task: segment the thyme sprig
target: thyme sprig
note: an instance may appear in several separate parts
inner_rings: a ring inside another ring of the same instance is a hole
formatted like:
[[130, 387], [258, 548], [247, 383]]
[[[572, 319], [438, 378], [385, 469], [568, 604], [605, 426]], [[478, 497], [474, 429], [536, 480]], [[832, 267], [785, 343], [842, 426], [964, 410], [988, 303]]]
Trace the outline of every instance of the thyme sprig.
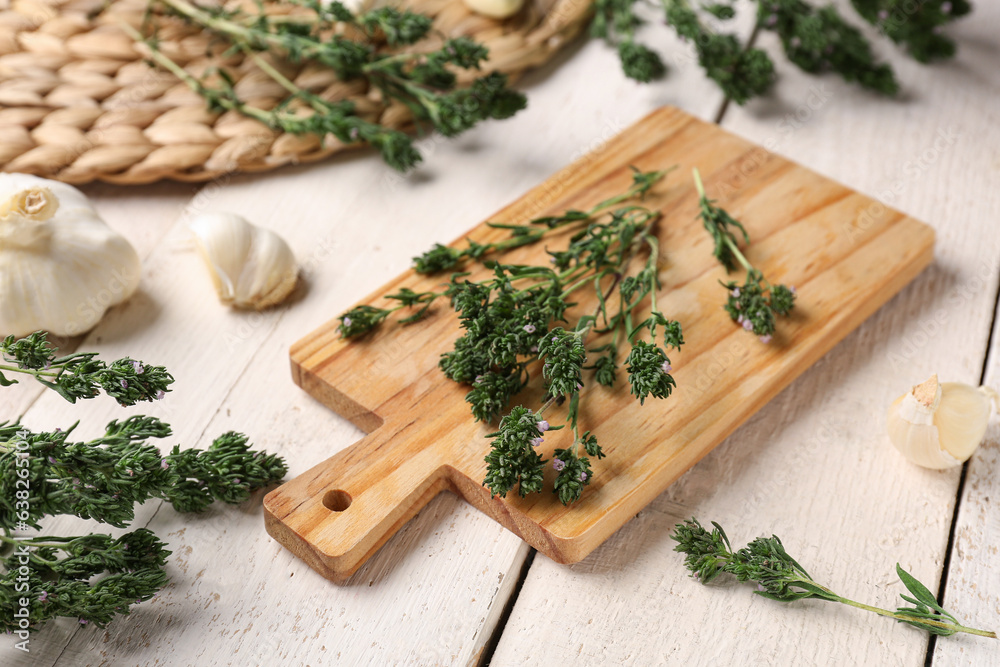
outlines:
[[677, 525], [671, 538], [678, 542], [674, 550], [685, 554], [685, 566], [702, 584], [707, 584], [723, 572], [734, 575], [741, 582], [753, 582], [757, 584], [757, 594], [770, 599], [785, 602], [804, 599], [817, 599], [840, 603], [875, 613], [916, 627], [936, 635], [949, 636], [959, 633], [966, 633], [996, 639], [995, 632], [967, 627], [961, 624], [956, 617], [941, 606], [927, 587], [907, 572], [897, 563], [896, 572], [911, 596], [901, 595], [902, 599], [913, 606], [903, 606], [892, 611], [857, 602], [841, 596], [815, 581], [799, 563], [787, 553], [781, 540], [776, 536], [756, 538], [744, 548], [734, 551], [727, 536], [719, 524], [712, 522], [713, 529], [709, 531], [693, 518]]
[[787, 316], [795, 306], [796, 288], [783, 285], [772, 285], [764, 276], [762, 272], [751, 265], [739, 247], [738, 231], [744, 242], [749, 244], [750, 238], [743, 225], [723, 209], [714, 205], [714, 200], [708, 199], [698, 170], [694, 168], [693, 175], [699, 196], [700, 216], [706, 230], [712, 237], [714, 244], [713, 254], [729, 273], [741, 267], [747, 272], [745, 281], [742, 285], [734, 281], [720, 282], [727, 292], [727, 301], [724, 308], [733, 320], [757, 336], [765, 343], [770, 342], [776, 328], [776, 316]]
[[0, 363], [0, 387], [15, 384], [17, 380], [5, 376], [3, 372], [29, 375], [45, 386], [55, 391], [73, 404], [78, 399], [94, 398], [103, 392], [114, 398], [123, 406], [132, 406], [139, 402], [163, 398], [174, 378], [161, 366], [153, 366], [127, 357], [107, 363], [97, 358], [97, 353], [76, 353], [59, 357], [47, 339], [47, 333], [39, 331], [20, 339], [8, 335], [0, 344], [0, 355], [5, 363]]
[[[424, 15], [385, 6], [355, 15], [335, 0], [326, 4], [317, 0], [288, 0], [258, 4], [256, 12], [219, 6], [199, 6], [184, 0], [154, 0], [149, 7], [157, 6], [222, 38], [230, 47], [229, 52], [242, 53], [285, 90], [288, 96], [272, 109], [255, 108], [237, 94], [232, 74], [220, 65], [199, 78], [190, 73], [159, 49], [155, 33], [145, 36], [126, 26], [128, 33], [148, 46], [153, 61], [179, 77], [215, 109], [236, 111], [281, 131], [298, 134], [332, 135], [345, 144], [365, 142], [379, 150], [384, 160], [395, 169], [407, 170], [422, 160], [409, 135], [366, 119], [349, 101], [332, 102], [292, 82], [271, 59], [298, 65], [314, 63], [331, 69], [341, 81], [363, 80], [384, 99], [407, 106], [419, 128], [425, 123], [446, 136], [455, 136], [488, 119], [505, 119], [526, 106], [525, 96], [508, 88], [506, 76], [495, 72], [476, 78], [468, 87], [458, 87], [455, 69], [478, 70], [489, 55], [486, 48], [466, 37], [446, 39], [436, 49], [418, 45], [429, 36], [432, 21]], [[282, 13], [278, 10], [292, 8], [297, 13]]]
[[[242, 503], [255, 490], [281, 479], [288, 470], [282, 458], [250, 449], [244, 434], [225, 432], [205, 450], [175, 446], [165, 455], [149, 441], [170, 436], [170, 427], [155, 417], [134, 416], [108, 424], [102, 436], [84, 441], [70, 441], [76, 427], [35, 432], [18, 423], [0, 422], [0, 629], [15, 633], [23, 640], [43, 623], [63, 615], [102, 627], [119, 615], [127, 615], [133, 606], [153, 597], [169, 581], [164, 568], [170, 552], [154, 533], [141, 527], [118, 537], [100, 533], [75, 536], [37, 535], [46, 517], [70, 515], [124, 528], [135, 520], [135, 505], [154, 498], [165, 500], [180, 512], [202, 511], [217, 499], [227, 503]], [[9, 337], [3, 341], [4, 371], [30, 374], [71, 402], [106, 392], [124, 405], [161, 397], [173, 379], [163, 368], [125, 357], [105, 365], [93, 352], [57, 357], [42, 331], [19, 340]]]
[[[551, 464], [557, 474], [553, 489], [564, 504], [576, 501], [594, 476], [589, 457], [601, 458], [605, 455], [594, 434], [582, 430], [580, 419], [581, 390], [590, 374], [598, 384], [610, 387], [616, 383], [619, 351], [628, 346], [627, 371], [631, 392], [640, 400], [668, 397], [675, 386], [667, 350], [680, 348], [684, 341], [680, 324], [666, 316], [657, 305], [659, 244], [653, 229], [661, 215], [635, 203], [670, 171], [634, 172], [630, 189], [585, 211], [573, 210], [521, 224], [493, 224], [510, 232], [507, 238], [486, 244], [468, 240], [466, 249], [438, 245], [413, 260], [418, 273], [432, 273], [465, 268], [469, 262], [480, 262], [492, 271], [489, 277], [474, 282], [466, 272], [454, 273], [443, 291], [419, 293], [407, 290], [386, 296], [400, 303], [387, 309], [363, 304], [340, 316], [339, 332], [346, 338], [369, 333], [403, 307], [420, 307], [415, 313], [399, 321], [405, 324], [423, 317], [434, 300], [446, 295], [464, 330], [451, 350], [442, 354], [439, 366], [449, 380], [472, 386], [465, 397], [476, 421], [492, 421], [503, 414], [497, 431], [489, 434], [491, 445], [484, 482], [493, 495], [504, 496], [516, 486], [521, 496], [542, 490], [545, 460], [536, 450], [542, 443], [545, 432], [569, 426], [573, 439], [568, 446], [555, 449]], [[549, 266], [507, 264], [494, 257], [512, 249], [557, 235], [569, 236], [563, 249], [547, 248]], [[503, 416], [516, 394], [526, 387], [539, 361], [545, 390], [543, 404], [537, 411], [519, 405]], [[594, 311], [569, 321], [573, 293], [585, 289], [593, 290], [598, 303]], [[566, 423], [550, 426], [548, 411], [566, 405]], [[641, 253], [648, 253], [639, 270], [630, 273], [631, 262]], [[648, 298], [649, 314], [640, 320], [637, 314]], [[591, 335], [604, 337], [602, 344], [591, 344]]]
[[[895, 95], [899, 88], [892, 67], [878, 60], [868, 39], [831, 4], [817, 7], [803, 0], [756, 0], [756, 27], [777, 34], [787, 58], [802, 70], [812, 74], [831, 72], [838, 74], [845, 80], [885, 95]], [[768, 90], [776, 78], [774, 65], [767, 52], [743, 42], [735, 34], [724, 32], [718, 26], [736, 17], [736, 7], [732, 0], [694, 4], [688, 0], [659, 0], [667, 22], [682, 39], [694, 45], [699, 65], [729, 98], [741, 105]], [[952, 57], [956, 50], [954, 41], [942, 33], [942, 28], [972, 11], [968, 0], [851, 0], [854, 8], [860, 16], [918, 61], [924, 63]], [[666, 70], [657, 53], [635, 41], [634, 32], [643, 22], [636, 11], [640, 0], [595, 0], [595, 18], [591, 28], [593, 35], [604, 39], [617, 50], [625, 75], [642, 82], [662, 77]]]

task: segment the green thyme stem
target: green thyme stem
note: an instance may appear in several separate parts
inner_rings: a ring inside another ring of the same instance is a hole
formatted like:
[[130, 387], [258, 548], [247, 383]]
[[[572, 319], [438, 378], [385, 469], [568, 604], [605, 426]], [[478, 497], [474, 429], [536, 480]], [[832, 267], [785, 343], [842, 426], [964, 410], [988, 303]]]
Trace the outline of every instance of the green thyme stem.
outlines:
[[61, 369], [57, 371], [49, 371], [41, 369], [35, 369], [21, 368], [17, 366], [4, 365], [0, 364], [0, 371], [7, 371], [20, 373], [37, 377], [57, 377], [62, 373]]
[[[642, 181], [635, 183], [625, 192], [603, 201], [596, 205], [590, 212], [591, 215], [634, 197], [644, 195], [652, 186], [674, 170], [678, 168], [677, 164], [666, 169], [652, 172], [645, 173]], [[633, 167], [636, 173], [640, 172]]]
[[744, 548], [734, 551], [722, 527], [713, 522], [713, 530], [707, 530], [694, 518], [676, 526], [671, 538], [678, 543], [675, 550], [686, 554], [685, 567], [705, 585], [724, 572], [734, 575], [739, 581], [755, 582], [758, 587], [757, 594], [773, 600], [785, 602], [811, 598], [840, 603], [900, 621], [932, 633], [947, 636], [959, 632], [996, 639], [995, 632], [967, 627], [958, 623], [954, 616], [940, 606], [931, 591], [897, 564], [896, 569], [898, 576], [912, 597], [901, 595], [903, 600], [914, 605], [892, 611], [848, 599], [815, 582], [795, 559], [789, 555], [778, 536], [756, 538]]
[[747, 272], [750, 272], [754, 270], [752, 266], [734, 241], [729, 236], [725, 236], [725, 241], [727, 245]]
[[[753, 271], [753, 267], [742, 253], [737, 245], [729, 234], [724, 234], [723, 237], [727, 245], [747, 272]], [[708, 200], [698, 168], [693, 168], [693, 175], [700, 200]]]
[[173, 74], [196, 92], [208, 98], [213, 102], [229, 110], [235, 110], [269, 124], [269, 114], [259, 109], [240, 104], [224, 96], [218, 95], [209, 89], [199, 80], [163, 53], [154, 45], [146, 41], [140, 33], [128, 24], [121, 22], [119, 28], [137, 42], [145, 43], [150, 50], [150, 58], [159, 65]]
[[962, 625], [932, 620], [894, 612], [837, 596], [835, 601], [854, 607], [908, 623], [917, 623], [943, 629], [996, 639], [996, 632], [966, 627]]
[[181, 14], [213, 30], [249, 41], [262, 38], [274, 46], [282, 47], [281, 41], [275, 37], [265, 33], [256, 33], [249, 28], [244, 27], [234, 22], [215, 17], [211, 14], [200, 9], [184, 0], [159, 0], [159, 1]]

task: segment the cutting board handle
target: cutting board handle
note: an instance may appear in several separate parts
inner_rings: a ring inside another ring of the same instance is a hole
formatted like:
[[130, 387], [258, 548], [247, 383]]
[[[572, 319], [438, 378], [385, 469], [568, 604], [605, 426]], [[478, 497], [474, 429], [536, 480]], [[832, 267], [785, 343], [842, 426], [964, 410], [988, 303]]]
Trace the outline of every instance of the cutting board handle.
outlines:
[[445, 469], [433, 446], [421, 447], [403, 434], [384, 425], [375, 432], [271, 492], [264, 498], [265, 526], [270, 535], [326, 577], [335, 581], [345, 581], [404, 524], [440, 492], [451, 487]]

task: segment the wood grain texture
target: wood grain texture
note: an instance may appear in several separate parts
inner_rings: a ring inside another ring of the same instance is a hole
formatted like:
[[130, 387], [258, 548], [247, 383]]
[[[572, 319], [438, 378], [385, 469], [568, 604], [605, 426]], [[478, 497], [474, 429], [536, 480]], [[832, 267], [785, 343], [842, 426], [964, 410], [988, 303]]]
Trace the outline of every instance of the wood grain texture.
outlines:
[[[1000, 469], [1000, 427], [995, 411], [991, 425], [982, 444], [968, 462], [965, 482], [954, 528], [954, 536], [943, 606], [967, 625], [1000, 631], [1000, 517], [995, 508], [1000, 495], [1000, 481], [996, 472]], [[934, 666], [971, 665], [988, 665], [996, 662], [999, 649], [996, 642], [980, 641], [962, 636], [936, 642], [933, 658]], [[987, 360], [984, 384], [995, 388], [1000, 386], [1000, 321], [994, 323], [990, 354]]]
[[[167, 365], [182, 384], [168, 399], [141, 409], [171, 422], [177, 433], [168, 443], [203, 447], [212, 436], [232, 428], [248, 433], [255, 445], [286, 456], [292, 477], [305, 472], [312, 463], [355, 442], [362, 432], [295, 387], [288, 375], [287, 349], [297, 338], [397, 273], [417, 249], [456, 235], [664, 102], [679, 103], [704, 118], [714, 118], [722, 99], [698, 71], [678, 72], [667, 87], [649, 87], [622, 78], [613, 51], [596, 41], [575, 47], [571, 58], [523, 81], [532, 105], [511, 120], [481, 126], [456, 140], [428, 137], [419, 143], [428, 161], [410, 175], [395, 174], [372, 157], [336, 159], [327, 164], [289, 169], [266, 176], [232, 176], [208, 185], [189, 201], [186, 211], [230, 210], [277, 230], [288, 239], [303, 268], [303, 288], [287, 307], [262, 314], [233, 312], [219, 307], [197, 255], [184, 247], [180, 224], [145, 262], [144, 298], [103, 323], [80, 346], [106, 355], [134, 353]], [[174, 551], [167, 568], [173, 582], [157, 598], [101, 631], [68, 619], [47, 625], [32, 641], [30, 656], [0, 645], [0, 663], [14, 667], [49, 665], [200, 665], [259, 664], [321, 665], [476, 665], [495, 629], [529, 551], [519, 539], [450, 493], [440, 495], [369, 561], [346, 587], [334, 587], [277, 544], [262, 530], [259, 495], [240, 508], [217, 507], [204, 517], [181, 516], [155, 502], [141, 507], [135, 525], [153, 528]], [[85, 433], [93, 433], [107, 420], [129, 414], [100, 400], [71, 406], [48, 394], [26, 414], [31, 426], [48, 428], [82, 419]], [[144, 200], [145, 189], [122, 191], [121, 211], [136, 211], [130, 225], [142, 227], [149, 216], [174, 213], [173, 204]], [[58, 520], [47, 525], [53, 532], [95, 530], [95, 525]], [[656, 28], [653, 36], [672, 47], [678, 44], [664, 28]], [[554, 125], [553, 113], [572, 108]]]
[[[649, 193], [644, 204], [665, 214], [657, 229], [661, 246], [659, 307], [685, 325], [686, 346], [675, 358], [678, 389], [672, 398], [640, 407], [626, 391], [585, 388], [582, 428], [594, 431], [606, 446], [607, 462], [595, 464], [594, 480], [579, 502], [564, 508], [551, 493], [493, 498], [482, 484], [489, 426], [473, 423], [463, 398], [467, 388], [445, 381], [437, 367], [438, 355], [459, 332], [457, 322], [441, 307], [424, 322], [356, 342], [340, 339], [334, 319], [291, 347], [293, 374], [297, 384], [372, 435], [270, 493], [264, 501], [267, 531], [322, 574], [334, 580], [346, 579], [433, 496], [449, 487], [556, 562], [571, 563], [581, 560], [908, 282], [932, 260], [933, 232], [926, 226], [786, 160], [772, 156], [735, 191], [731, 187], [739, 166], [757, 147], [673, 108], [661, 108], [621, 134], [600, 151], [579, 160], [489, 219], [511, 224], [573, 208], [585, 210], [629, 186], [631, 165], [645, 171], [677, 165], [679, 174]], [[730, 210], [744, 221], [753, 240], [748, 256], [771, 280], [800, 287], [796, 315], [780, 324], [774, 345], [764, 346], [730, 321], [720, 306], [726, 295], [718, 283], [726, 274], [712, 256], [710, 240], [696, 216], [698, 196], [689, 175], [693, 166], [701, 170], [708, 193], [727, 192]], [[406, 287], [419, 291], [434, 290], [442, 278], [417, 276], [411, 270], [383, 287], [363, 303], [380, 303], [381, 295]], [[735, 345], [743, 347], [739, 370], [715, 371], [719, 354]], [[545, 261], [544, 248], [531, 246], [503, 259], [517, 264]], [[503, 238], [506, 232], [482, 225], [466, 235], [480, 243]], [[547, 438], [543, 456], [570, 442], [566, 433]], [[528, 406], [541, 404], [540, 388], [517, 400]], [[597, 301], [580, 295], [578, 312], [592, 312]]]
[[[731, 580], [705, 587], [688, 578], [669, 536], [675, 523], [690, 516], [721, 522], [735, 543], [774, 533], [816, 578], [851, 598], [892, 608], [903, 590], [892, 570], [897, 561], [935, 590], [941, 573], [959, 475], [958, 470], [935, 472], [908, 465], [891, 446], [885, 434], [884, 409], [911, 385], [938, 371], [943, 379], [976, 383], [985, 357], [1000, 268], [1000, 237], [994, 227], [1000, 141], [994, 99], [999, 88], [997, 50], [990, 26], [1000, 21], [1000, 6], [978, 3], [972, 18], [953, 27], [960, 49], [955, 62], [924, 68], [884, 48], [904, 85], [904, 101], [884, 100], [827, 77], [809, 77], [779, 61], [780, 80], [770, 97], [727, 110], [723, 126], [934, 225], [937, 233], [935, 264], [584, 561], [567, 569], [536, 557], [495, 654], [492, 665], [612, 664], [631, 665], [924, 665], [928, 643], [926, 634], [845, 607], [810, 601], [784, 605], [765, 600]], [[979, 523], [961, 547], [966, 557], [976, 544], [973, 561], [953, 555], [952, 565], [979, 563], [966, 581], [979, 583], [976, 594], [948, 593], [947, 604], [960, 618], [996, 629], [995, 596], [984, 591], [1000, 566], [986, 527]], [[996, 643], [954, 636], [938, 640], [934, 663], [984, 665], [996, 663]], [[765, 36], [766, 47], [776, 54], [780, 46]], [[995, 496], [985, 510], [995, 516]], [[992, 462], [982, 471], [996, 475]], [[732, 354], [719, 363], [736, 363]]]

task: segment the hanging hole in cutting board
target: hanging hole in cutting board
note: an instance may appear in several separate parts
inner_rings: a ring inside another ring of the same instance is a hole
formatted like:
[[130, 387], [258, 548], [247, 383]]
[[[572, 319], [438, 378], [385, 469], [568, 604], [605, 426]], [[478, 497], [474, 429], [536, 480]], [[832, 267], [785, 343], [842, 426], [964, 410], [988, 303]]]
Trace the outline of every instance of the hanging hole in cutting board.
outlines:
[[348, 492], [339, 489], [327, 491], [323, 498], [323, 505], [328, 509], [335, 512], [341, 512], [347, 509], [352, 504], [352, 498]]

